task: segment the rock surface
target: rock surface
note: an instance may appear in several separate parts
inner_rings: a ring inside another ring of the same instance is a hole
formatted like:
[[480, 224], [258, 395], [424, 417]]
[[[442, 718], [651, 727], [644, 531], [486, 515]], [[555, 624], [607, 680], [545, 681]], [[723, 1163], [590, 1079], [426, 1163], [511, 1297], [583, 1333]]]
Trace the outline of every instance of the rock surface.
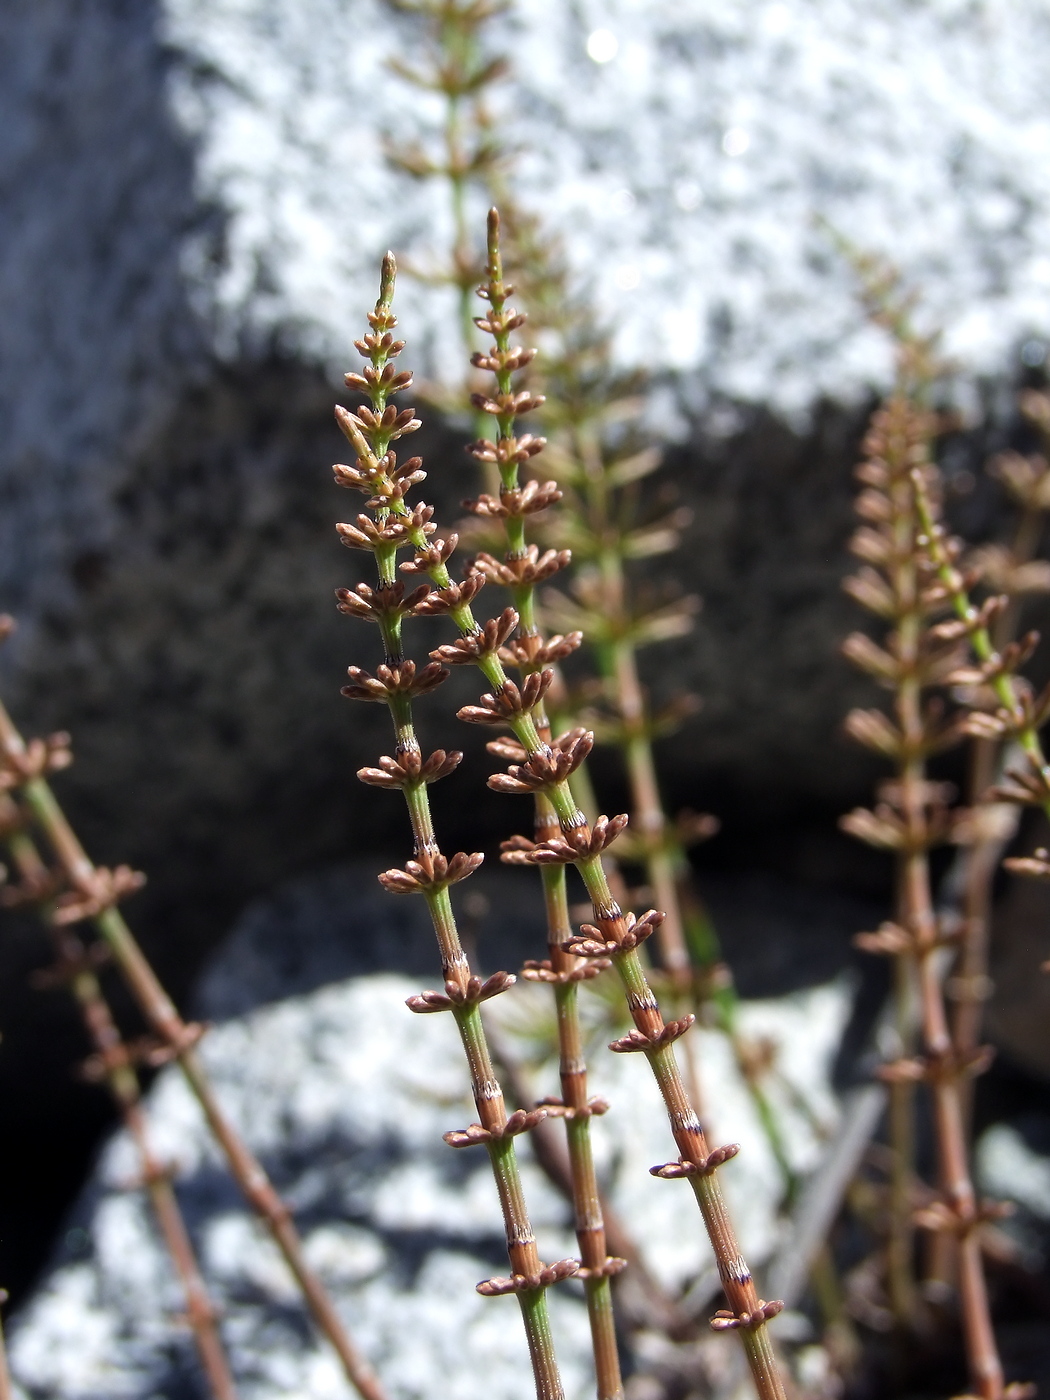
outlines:
[[[473, 1284], [505, 1266], [500, 1219], [485, 1155], [449, 1152], [440, 1133], [473, 1119], [458, 1040], [448, 1018], [411, 1016], [403, 1001], [420, 984], [390, 975], [373, 975], [322, 988], [229, 1020], [210, 1033], [203, 1052], [224, 1103], [296, 1210], [311, 1261], [324, 1277], [354, 1333], [397, 1399], [430, 1395], [437, 1375], [444, 1395], [508, 1400], [531, 1392], [527, 1359], [514, 1300], [478, 1298]], [[33, 1400], [171, 1397], [198, 1393], [193, 1347], [175, 1320], [180, 1300], [141, 1197], [125, 1189], [136, 1168], [130, 1145], [119, 1135], [106, 1149], [95, 1179], [71, 1219], [64, 1256], [14, 1325], [10, 1353], [17, 1382]], [[151, 1095], [150, 1118], [157, 1148], [178, 1163], [178, 1192], [211, 1287], [223, 1310], [222, 1329], [244, 1400], [342, 1396], [347, 1390], [324, 1347], [315, 1339], [280, 1260], [228, 1182], [182, 1081], [166, 1070]], [[684, 1188], [653, 1180], [647, 1167], [667, 1156], [666, 1117], [643, 1063], [600, 1050], [609, 1028], [597, 999], [589, 996], [593, 1087], [613, 1102], [613, 1112], [595, 1123], [597, 1159], [615, 1204], [641, 1240], [657, 1274], [669, 1288], [700, 1279], [705, 1307], [717, 1283], [698, 1217], [694, 1229], [683, 1229]], [[811, 1166], [819, 1150], [812, 1122], [831, 1126], [837, 1110], [827, 1080], [849, 998], [834, 985], [747, 1007], [746, 1029], [778, 1042], [783, 1081], [772, 1093], [789, 1126], [797, 1167]], [[721, 1037], [703, 1032], [697, 1045], [720, 1136], [747, 1144], [727, 1184], [747, 1254], [760, 1263], [776, 1238], [777, 1171]], [[569, 1285], [551, 1302], [569, 1397], [583, 1397], [589, 1390], [589, 1341], [583, 1298]], [[523, 1173], [543, 1259], [562, 1258], [573, 1251], [564, 1206], [523, 1147]], [[497, 1020], [512, 1043], [534, 1059], [547, 1034], [547, 994], [529, 986], [504, 999]], [[223, 1003], [243, 963], [215, 972], [203, 998]], [[555, 1066], [543, 1058], [531, 1068], [536, 1084], [549, 1084]], [[800, 1091], [812, 1117], [791, 1096]]]

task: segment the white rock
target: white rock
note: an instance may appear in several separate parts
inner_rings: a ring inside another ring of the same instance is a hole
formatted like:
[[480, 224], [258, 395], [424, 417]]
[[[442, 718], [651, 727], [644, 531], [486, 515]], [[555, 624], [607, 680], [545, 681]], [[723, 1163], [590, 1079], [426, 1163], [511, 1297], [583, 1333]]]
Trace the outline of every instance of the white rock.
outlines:
[[[440, 1134], [474, 1119], [460, 1046], [451, 1017], [414, 1017], [403, 1004], [415, 985], [392, 974], [352, 980], [255, 1011], [212, 1030], [202, 1052], [227, 1110], [296, 1209], [308, 1259], [321, 1274], [358, 1341], [398, 1400], [431, 1397], [435, 1378], [451, 1400], [524, 1400], [532, 1391], [527, 1355], [514, 1300], [484, 1300], [473, 1291], [478, 1279], [506, 1268], [502, 1223], [485, 1153], [448, 1151]], [[193, 1368], [191, 1344], [176, 1320], [180, 1296], [140, 1195], [123, 1190], [134, 1160], [119, 1133], [108, 1147], [80, 1215], [88, 1229], [89, 1257], [59, 1263], [12, 1328], [11, 1356], [16, 1378], [34, 1400], [106, 1400], [167, 1394], [175, 1376]], [[169, 1068], [149, 1097], [150, 1126], [157, 1146], [180, 1163], [179, 1193], [212, 1292], [222, 1308], [222, 1330], [244, 1400], [341, 1397], [348, 1392], [334, 1362], [305, 1319], [284, 1261], [227, 1178], [181, 1077]], [[665, 1115], [643, 1057], [610, 1055], [601, 1048], [611, 1031], [603, 1001], [584, 996], [593, 1091], [611, 1100], [611, 1113], [594, 1120], [597, 1165], [618, 1210], [645, 1245], [650, 1265], [668, 1286], [681, 1287], [707, 1272], [712, 1259], [687, 1185], [654, 1180], [647, 1168], [674, 1155]], [[816, 1121], [833, 1122], [835, 1109], [826, 1076], [848, 1007], [848, 989], [840, 984], [744, 1007], [742, 1030], [774, 1040], [785, 1085], [770, 1090], [786, 1113], [801, 1168], [817, 1154], [810, 1117], [789, 1106], [792, 1093], [804, 1096]], [[776, 1240], [780, 1181], [741, 1080], [719, 1035], [695, 1033], [697, 1068], [714, 1113], [717, 1140], [739, 1140], [745, 1148], [722, 1177], [750, 1263], [762, 1264]], [[555, 1089], [555, 1065], [536, 1057], [550, 1019], [546, 989], [526, 985], [490, 1006], [505, 1036], [530, 1063], [538, 1094]], [[589, 1334], [581, 1295], [571, 1284], [551, 1295], [553, 1322], [570, 1400], [590, 1393]], [[543, 1258], [550, 1260], [574, 1253], [566, 1209], [520, 1140], [524, 1184]]]

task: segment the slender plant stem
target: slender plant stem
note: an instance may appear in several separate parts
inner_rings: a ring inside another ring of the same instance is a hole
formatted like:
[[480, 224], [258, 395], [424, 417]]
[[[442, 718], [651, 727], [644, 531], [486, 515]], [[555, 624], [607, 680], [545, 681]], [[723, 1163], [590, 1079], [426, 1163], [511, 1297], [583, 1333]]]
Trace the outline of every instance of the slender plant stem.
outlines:
[[[236, 1400], [236, 1389], [218, 1330], [215, 1314], [168, 1171], [152, 1150], [140, 1086], [130, 1050], [122, 1038], [100, 984], [87, 959], [83, 945], [69, 927], [56, 922], [42, 909], [57, 957], [56, 971], [67, 977], [96, 1055], [97, 1063], [139, 1157], [142, 1180], [185, 1297], [187, 1322], [193, 1331], [204, 1372], [215, 1400]], [[12, 860], [27, 889], [46, 890], [48, 871], [31, 837], [16, 825], [11, 827], [6, 843]]]
[[[541, 1263], [525, 1202], [513, 1137], [543, 1117], [545, 1111], [508, 1116], [480, 1014], [480, 999], [503, 990], [514, 980], [504, 973], [484, 984], [473, 974], [460, 939], [448, 892], [450, 884], [472, 872], [482, 857], [442, 857], [435, 835], [426, 785], [454, 768], [460, 757], [441, 752], [423, 764], [413, 721], [413, 695], [431, 688], [448, 674], [435, 663], [417, 675], [414, 663], [405, 660], [402, 643], [403, 591], [396, 578], [396, 553], [401, 544], [413, 543], [426, 561], [433, 558], [421, 514], [409, 514], [390, 471], [395, 460], [389, 449], [394, 438], [418, 425], [409, 409], [399, 416], [387, 403], [391, 396], [411, 383], [410, 373], [395, 374], [392, 362], [403, 346], [391, 337], [397, 322], [391, 310], [396, 271], [393, 255], [384, 258], [379, 300], [369, 318], [371, 333], [358, 346], [369, 361], [364, 376], [347, 376], [348, 384], [369, 394], [370, 410], [336, 415], [355, 448], [375, 518], [358, 517], [359, 527], [340, 527], [342, 537], [373, 553], [379, 578], [369, 606], [382, 632], [385, 655], [379, 678], [345, 689], [350, 698], [385, 698], [394, 726], [397, 758], [382, 760], [383, 769], [360, 771], [362, 780], [402, 788], [413, 834], [413, 859], [404, 871], [388, 871], [380, 879], [389, 890], [424, 893], [440, 953], [446, 994], [425, 994], [408, 1002], [415, 1011], [451, 1010], [465, 1052], [479, 1123], [464, 1132], [445, 1134], [452, 1147], [485, 1143], [503, 1212], [511, 1278], [490, 1280], [477, 1286], [482, 1294], [516, 1293], [525, 1328], [538, 1400], [561, 1400], [563, 1392], [547, 1311], [546, 1291], [550, 1284], [577, 1271], [575, 1260], [546, 1267]], [[435, 544], [445, 588], [449, 583], [444, 550]], [[360, 612], [360, 603], [345, 608]]]
[[[148, 1024], [176, 1059], [244, 1195], [262, 1219], [286, 1261], [319, 1328], [336, 1351], [347, 1377], [365, 1400], [385, 1400], [385, 1392], [348, 1335], [328, 1293], [305, 1261], [301, 1240], [288, 1209], [275, 1190], [263, 1168], [225, 1116], [195, 1049], [201, 1030], [186, 1023], [175, 1008], [118, 909], [112, 903], [104, 904], [89, 920], [110, 949], [126, 983]], [[21, 792], [27, 807], [45, 835], [68, 883], [90, 899], [98, 894], [98, 872], [81, 845], [45, 779], [35, 776], [21, 783]], [[25, 759], [26, 747], [5, 708], [0, 703], [0, 752], [16, 763]]]
[[[609, 1257], [601, 1203], [591, 1144], [590, 1119], [596, 1107], [588, 1095], [588, 1079], [578, 1007], [578, 985], [589, 966], [567, 950], [573, 933], [569, 918], [565, 866], [560, 864], [541, 868], [549, 955], [547, 965], [527, 969], [525, 975], [552, 982], [557, 1018], [562, 1096], [556, 1107], [565, 1117], [573, 1190], [574, 1221], [589, 1316], [599, 1400], [619, 1400], [623, 1396], [610, 1277], [625, 1261]], [[496, 220], [490, 219], [486, 281], [481, 289], [491, 305], [495, 346], [486, 358], [496, 380], [497, 402], [513, 405], [513, 367], [522, 360], [511, 348], [511, 332], [503, 318], [508, 289], [504, 283]], [[499, 504], [489, 497], [485, 503], [502, 512], [508, 551], [505, 559], [509, 567], [520, 558], [525, 545], [524, 517], [513, 509], [522, 505], [518, 458], [513, 455], [499, 464], [501, 484]], [[535, 614], [535, 583], [526, 579], [514, 591], [521, 635], [514, 648], [524, 676], [538, 672], [548, 657]], [[535, 796], [534, 836], [539, 843], [560, 832], [557, 816], [547, 797], [540, 791]], [[496, 452], [515, 436], [515, 411], [497, 414]], [[551, 744], [551, 729], [541, 699], [535, 710], [538, 732], [543, 743]]]
[[[896, 759], [897, 778], [874, 813], [857, 811], [843, 822], [855, 835], [897, 851], [897, 924], [861, 938], [861, 946], [896, 954], [899, 971], [908, 970], [899, 1005], [916, 996], [923, 1055], [909, 1059], [907, 1043], [899, 1060], [883, 1070], [893, 1084], [927, 1082], [932, 1099], [940, 1196], [917, 1216], [926, 1229], [948, 1233], [957, 1243], [963, 1332], [974, 1390], [985, 1400], [1000, 1400], [1005, 1391], [981, 1261], [980, 1230], [987, 1216], [978, 1204], [969, 1173], [960, 1081], [979, 1067], [958, 1057], [949, 1030], [940, 966], [944, 942], [933, 905], [928, 850], [950, 827], [938, 789], [927, 781], [926, 760], [953, 732], [940, 729], [936, 712], [923, 704], [923, 689], [958, 677], [956, 643], [967, 632], [981, 660], [989, 661], [991, 646], [980, 617], [957, 594], [964, 584], [951, 562], [927, 492], [933, 420], [908, 389], [908, 360], [904, 356], [898, 390], [876, 417], [868, 441], [869, 459], [857, 472], [872, 489], [860, 496], [857, 511], [879, 528], [857, 531], [853, 551], [882, 565], [885, 582], [869, 571], [848, 581], [850, 592], [873, 611], [895, 621], [888, 648], [881, 650], [868, 638], [855, 634], [845, 648], [855, 661], [894, 689], [895, 727], [879, 712], [853, 712], [848, 723], [854, 736]], [[960, 621], [928, 628], [926, 618], [944, 597], [953, 603]], [[909, 1029], [909, 1017], [902, 1011], [902, 1040]], [[932, 572], [941, 591], [929, 587]]]

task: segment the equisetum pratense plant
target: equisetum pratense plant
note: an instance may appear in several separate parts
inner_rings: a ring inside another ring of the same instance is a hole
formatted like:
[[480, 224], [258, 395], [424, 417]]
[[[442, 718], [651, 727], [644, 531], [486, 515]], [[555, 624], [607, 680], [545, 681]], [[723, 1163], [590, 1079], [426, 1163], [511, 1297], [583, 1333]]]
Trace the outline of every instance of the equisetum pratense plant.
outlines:
[[[544, 639], [536, 620], [536, 582], [569, 561], [567, 551], [536, 558], [526, 543], [525, 519], [557, 502], [561, 494], [554, 483], [519, 482], [519, 468], [543, 447], [543, 438], [515, 436], [516, 416], [539, 406], [541, 400], [525, 392], [514, 394], [513, 375], [530, 364], [536, 352], [511, 346], [511, 332], [526, 321], [525, 315], [504, 315], [513, 287], [504, 283], [496, 211], [489, 216], [487, 280], [477, 291], [491, 306], [491, 315], [475, 318], [480, 328], [490, 328], [495, 344], [472, 357], [473, 367], [493, 373], [495, 396], [477, 395], [474, 406], [494, 417], [497, 439], [482, 438], [469, 449], [478, 460], [496, 464], [500, 479], [499, 497], [485, 495], [466, 505], [479, 516], [502, 520], [508, 549], [502, 562], [484, 553], [474, 561], [488, 579], [510, 589], [514, 603], [497, 622], [504, 641], [498, 655], [526, 677], [539, 674], [575, 649], [581, 639], [578, 633]], [[568, 950], [573, 937], [569, 914], [565, 863], [557, 862], [540, 866], [547, 922], [548, 960], [525, 964], [524, 978], [551, 984], [555, 1001], [560, 1060], [561, 1098], [541, 1101], [565, 1120], [572, 1180], [574, 1219], [591, 1330], [599, 1400], [623, 1396], [611, 1288], [611, 1276], [624, 1267], [625, 1260], [609, 1256], [590, 1135], [590, 1116], [607, 1110], [604, 1100], [590, 1098], [578, 1004], [578, 984], [610, 966], [606, 959], [580, 959]], [[541, 783], [498, 774], [499, 790], [535, 796], [534, 841], [504, 843], [503, 860], [509, 863], [526, 862], [535, 846], [559, 835], [558, 817]], [[581, 764], [591, 746], [590, 735], [575, 729], [556, 741], [567, 772]], [[517, 741], [495, 740], [487, 746], [494, 755], [522, 764], [529, 755]], [[474, 660], [474, 648], [461, 639], [459, 645], [442, 647], [434, 655], [447, 663]], [[554, 744], [542, 696], [533, 712], [540, 740]]]
[[[385, 632], [395, 625], [386, 613], [396, 613], [398, 652], [400, 621], [409, 605], [395, 576], [394, 556], [400, 543], [412, 544], [418, 553], [402, 570], [428, 574], [437, 591], [411, 598], [414, 613], [447, 612], [474, 651], [476, 663], [492, 689], [461, 717], [508, 724], [527, 757], [509, 768], [508, 776], [546, 794], [558, 819], [559, 832], [528, 853], [536, 864], [574, 864], [591, 898], [595, 925], [585, 925], [568, 950], [579, 956], [610, 958], [623, 984], [634, 1028], [612, 1046], [616, 1051], [645, 1053], [667, 1108], [680, 1160], [652, 1169], [657, 1176], [688, 1179], [705, 1220], [729, 1306], [711, 1321], [716, 1330], [738, 1330], [761, 1400], [785, 1397], [766, 1323], [782, 1306], [761, 1300], [742, 1256], [717, 1179], [717, 1168], [737, 1153], [735, 1146], [710, 1150], [682, 1080], [672, 1044], [694, 1023], [692, 1015], [665, 1024], [639, 958], [639, 945], [660, 925], [656, 910], [638, 919], [622, 913], [611, 895], [601, 855], [623, 828], [626, 819], [599, 817], [591, 827], [577, 807], [565, 778], [572, 756], [541, 739], [534, 711], [554, 677], [549, 669], [525, 676], [520, 688], [508, 679], [497, 651], [496, 624], [478, 626], [470, 605], [485, 579], [477, 573], [454, 585], [446, 568], [456, 537], [431, 542], [430, 507], [407, 508], [403, 498], [418, 463], [397, 467], [386, 448], [413, 418], [410, 409], [398, 414], [386, 400], [406, 383], [388, 362], [394, 340], [387, 330], [358, 344], [372, 362], [365, 377], [376, 406], [353, 415], [337, 409], [337, 416], [358, 457], [355, 466], [337, 468], [337, 480], [368, 492], [382, 512], [382, 522], [360, 515], [356, 526], [340, 527], [344, 541], [372, 550], [387, 560], [380, 590], [344, 591], [340, 604], [347, 612], [379, 621]], [[447, 970], [446, 996], [428, 994], [434, 1009], [453, 1009], [461, 1023], [476, 1006], [482, 987], [470, 985], [448, 911], [447, 886], [481, 862], [475, 857], [439, 857], [433, 844], [421, 759], [413, 736], [403, 761], [388, 759], [373, 774], [383, 785], [404, 786], [419, 844], [417, 860], [385, 877], [388, 888], [423, 891], [431, 905]], [[441, 667], [418, 673], [401, 660], [373, 677], [352, 667], [350, 695], [388, 701], [396, 719], [410, 695], [439, 684]], [[395, 264], [388, 254], [373, 332], [388, 316]], [[491, 334], [514, 328], [516, 312], [507, 307], [498, 315], [491, 310], [482, 328]], [[521, 439], [496, 441], [497, 460], [519, 450]], [[431, 756], [427, 777], [447, 770], [448, 755]], [[502, 404], [494, 400], [493, 416], [507, 415], [515, 408], [513, 391]], [[494, 1120], [501, 1137], [494, 1140], [482, 1124], [480, 1141], [503, 1142], [502, 1120]], [[539, 562], [536, 546], [530, 546], [522, 564]], [[527, 1292], [542, 1298], [542, 1290], [526, 1278]], [[498, 237], [498, 218], [492, 218], [492, 237]], [[383, 434], [370, 443], [364, 430]], [[506, 985], [503, 974], [490, 994]]]
[[[692, 889], [686, 843], [708, 838], [718, 826], [711, 817], [685, 814], [675, 823], [665, 813], [653, 751], [654, 733], [667, 734], [693, 705], [686, 699], [653, 716], [637, 663], [639, 647], [683, 634], [691, 626], [696, 599], [673, 599], [649, 608], [635, 596], [627, 559], [667, 552], [676, 546], [682, 513], [673, 511], [656, 525], [638, 518], [637, 483], [660, 464], [658, 450], [611, 449], [605, 422], [637, 399], [639, 384], [612, 371], [607, 337], [586, 300], [570, 287], [567, 274], [531, 215], [515, 206], [508, 193], [512, 158], [489, 107], [488, 91], [509, 72], [505, 58], [487, 55], [483, 31], [508, 5], [474, 0], [388, 0], [392, 8], [427, 20], [427, 52], [423, 65], [394, 58], [391, 68], [414, 86], [445, 96], [440, 154], [432, 158], [420, 143], [387, 147], [393, 165], [418, 179], [437, 178], [447, 182], [453, 233], [450, 270], [425, 275], [457, 286], [464, 346], [472, 347], [471, 297], [477, 264], [469, 231], [468, 206], [472, 186], [511, 209], [508, 228], [516, 277], [530, 301], [533, 322], [552, 335], [557, 348], [545, 358], [544, 379], [551, 383], [548, 411], [559, 486], [569, 488], [561, 525], [578, 560], [597, 569], [597, 588], [581, 588], [572, 602], [554, 594], [543, 609], [556, 628], [570, 635], [582, 624], [596, 655], [615, 718], [609, 738], [622, 752], [631, 795], [633, 846], [629, 862], [642, 864], [655, 903], [666, 915], [657, 936], [663, 973], [669, 977], [675, 1013], [705, 1012], [726, 1037], [791, 1201], [798, 1185], [777, 1115], [763, 1083], [763, 1065], [741, 1032], [739, 999], [712, 923]], [[584, 764], [568, 780], [577, 804], [591, 816], [600, 810]], [[700, 1103], [701, 1075], [693, 1045], [686, 1045], [688, 1080], [693, 1099]], [[610, 860], [613, 890], [627, 905], [626, 886]], [[572, 727], [562, 699], [551, 710]], [[451, 404], [431, 386], [427, 395], [445, 408]], [[587, 713], [576, 716], [577, 723], [594, 724]]]
[[[943, 993], [940, 952], [948, 940], [938, 924], [932, 897], [928, 854], [932, 845], [949, 838], [953, 823], [940, 786], [926, 779], [926, 757], [953, 742], [959, 728], [941, 720], [939, 708], [923, 701], [927, 687], [966, 681], [959, 667], [959, 640], [967, 635], [983, 663], [992, 659], [985, 623], [995, 604], [972, 609], [936, 516], [930, 489], [937, 473], [928, 456], [934, 418], [911, 397], [906, 365], [894, 394], [874, 418], [858, 475], [865, 487], [857, 506], [866, 523], [853, 538], [852, 549], [867, 565], [846, 586], [862, 605], [894, 625], [885, 649], [858, 633], [844, 647], [851, 659], [894, 691], [895, 724], [881, 711], [853, 711], [846, 724], [853, 737], [896, 761], [896, 781], [883, 785], [875, 811], [856, 810], [842, 825], [860, 839], [896, 853], [898, 876], [897, 920], [857, 939], [866, 950], [894, 956], [917, 1001], [922, 1054], [902, 1057], [881, 1071], [891, 1084], [926, 1082], [931, 1092], [941, 1191], [936, 1200], [915, 1215], [925, 1230], [949, 1232], [957, 1242], [960, 1302], [967, 1360], [975, 1393], [986, 1400], [1031, 1393], [1025, 1386], [1005, 1386], [992, 1325], [981, 1254], [980, 1230], [999, 1211], [978, 1201], [971, 1181], [959, 1084], [988, 1062], [984, 1051], [962, 1058], [952, 1043]], [[949, 604], [957, 614], [957, 621], [930, 626], [926, 620]]]
[[137, 1152], [142, 1182], [185, 1297], [185, 1319], [193, 1332], [202, 1366], [214, 1400], [236, 1400], [236, 1390], [219, 1333], [215, 1314], [172, 1183], [170, 1171], [152, 1149], [136, 1067], [135, 1048], [123, 1040], [94, 969], [95, 960], [69, 925], [78, 918], [77, 897], [60, 897], [61, 881], [52, 875], [23, 823], [22, 814], [10, 797], [0, 800], [0, 826], [19, 884], [7, 889], [20, 902], [35, 902], [51, 936], [56, 961], [47, 975], [47, 983], [67, 983], [79, 1007], [94, 1053], [86, 1068], [89, 1078], [105, 1081], [127, 1133]]
[[[403, 500], [408, 489], [423, 477], [418, 457], [398, 465], [391, 444], [420, 425], [410, 408], [398, 412], [388, 400], [412, 383], [411, 372], [396, 372], [394, 362], [404, 345], [392, 337], [398, 321], [391, 310], [396, 270], [391, 253], [384, 258], [379, 299], [368, 317], [370, 332], [356, 345], [367, 361], [363, 375], [347, 374], [347, 385], [366, 394], [370, 403], [353, 414], [337, 407], [337, 420], [356, 451], [356, 464], [334, 468], [338, 484], [365, 492], [372, 513], [337, 527], [343, 543], [374, 554], [378, 585], [338, 590], [339, 606], [346, 614], [378, 622], [386, 655], [375, 676], [353, 665], [349, 669], [351, 684], [342, 691], [348, 698], [387, 703], [396, 734], [395, 757], [381, 757], [378, 768], [363, 768], [358, 775], [365, 783], [403, 791], [412, 827], [414, 855], [403, 870], [387, 870], [379, 880], [394, 893], [423, 893], [431, 916], [441, 955], [444, 993], [425, 992], [407, 1002], [415, 1013], [452, 1012], [463, 1045], [480, 1122], [444, 1136], [451, 1147], [486, 1145], [503, 1213], [512, 1276], [484, 1281], [477, 1290], [487, 1296], [514, 1293], [520, 1304], [539, 1400], [559, 1400], [563, 1393], [547, 1310], [546, 1289], [577, 1271], [575, 1259], [542, 1265], [525, 1202], [513, 1139], [545, 1115], [544, 1109], [507, 1114], [480, 1014], [480, 1002], [505, 991], [515, 979], [502, 971], [483, 982], [473, 974], [459, 936], [449, 894], [449, 886], [469, 876], [482, 863], [482, 854], [442, 856], [435, 835], [426, 787], [456, 769], [463, 754], [438, 750], [423, 761], [413, 723], [413, 700], [446, 680], [448, 671], [435, 660], [419, 668], [403, 655], [403, 618], [450, 611], [464, 633], [487, 644], [492, 657], [501, 639], [498, 621], [478, 630], [469, 614], [469, 601], [484, 581], [479, 577], [460, 586], [452, 583], [445, 562], [457, 543], [455, 536], [430, 543], [432, 508], [420, 504], [410, 511]], [[411, 543], [418, 553], [402, 570], [431, 575], [438, 592], [423, 584], [407, 596], [398, 575], [397, 550]]]
[[4, 706], [0, 703], [0, 757], [6, 786], [21, 799], [26, 811], [43, 834], [65, 881], [79, 900], [80, 919], [89, 921], [107, 946], [145, 1020], [170, 1056], [176, 1060], [240, 1189], [273, 1238], [287, 1264], [318, 1327], [335, 1349], [347, 1377], [365, 1400], [385, 1400], [385, 1392], [351, 1340], [330, 1297], [304, 1258], [301, 1239], [289, 1212], [260, 1163], [226, 1117], [195, 1048], [203, 1032], [202, 1026], [185, 1022], [163, 988], [117, 906], [118, 901], [140, 887], [143, 879], [123, 866], [113, 870], [93, 865], [60, 807], [47, 780], [47, 774], [69, 762], [65, 735], [59, 742], [36, 740], [27, 745]]

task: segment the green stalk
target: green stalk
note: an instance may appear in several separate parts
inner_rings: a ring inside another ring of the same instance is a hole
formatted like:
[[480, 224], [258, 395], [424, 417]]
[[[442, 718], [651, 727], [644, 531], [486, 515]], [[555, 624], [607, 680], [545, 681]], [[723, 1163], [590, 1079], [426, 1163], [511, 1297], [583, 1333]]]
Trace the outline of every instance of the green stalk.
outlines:
[[[616, 1338], [611, 1282], [611, 1272], [622, 1267], [622, 1261], [608, 1256], [602, 1210], [591, 1144], [587, 1073], [578, 1009], [578, 981], [586, 966], [567, 950], [571, 932], [564, 865], [542, 868], [550, 968], [531, 970], [548, 976], [553, 980], [559, 1044], [562, 1097], [557, 1107], [564, 1112], [573, 1188], [574, 1225], [580, 1250], [592, 1340], [599, 1400], [621, 1400], [623, 1389]], [[495, 348], [491, 355], [499, 399], [512, 400], [515, 357], [511, 345], [511, 332], [502, 318], [509, 290], [503, 280], [498, 218], [490, 215], [488, 229], [488, 262], [483, 290], [492, 306]], [[543, 640], [536, 620], [535, 585], [530, 582], [513, 590], [521, 637], [539, 647]], [[525, 515], [509, 513], [503, 516], [508, 563], [524, 556], [526, 550]], [[535, 794], [535, 832], [538, 841], [558, 831], [557, 817], [544, 793]], [[500, 465], [501, 502], [512, 501], [519, 486], [519, 462], [513, 455]], [[514, 440], [516, 414], [510, 412], [497, 415], [497, 446]], [[534, 711], [539, 737], [549, 745], [552, 731], [541, 699]], [[521, 655], [522, 673], [528, 674], [542, 669], [526, 652]]]
[[[479, 1003], [487, 991], [473, 975], [457, 929], [448, 890], [455, 878], [454, 861], [463, 860], [467, 875], [474, 866], [465, 857], [446, 862], [437, 845], [427, 791], [428, 775], [422, 768], [412, 714], [412, 685], [390, 682], [384, 691], [394, 727], [400, 779], [383, 785], [401, 786], [409, 813], [415, 859], [404, 872], [387, 872], [382, 881], [390, 889], [416, 888], [424, 894], [439, 947], [447, 996], [413, 998], [408, 1005], [419, 1011], [451, 1009], [463, 1046], [480, 1123], [463, 1133], [445, 1135], [453, 1146], [485, 1142], [504, 1218], [511, 1277], [480, 1284], [478, 1290], [488, 1294], [514, 1292], [518, 1298], [530, 1354], [538, 1400], [562, 1400], [563, 1392], [547, 1314], [546, 1289], [550, 1284], [575, 1272], [575, 1260], [548, 1267], [541, 1264], [524, 1198], [512, 1135], [522, 1129], [508, 1120], [481, 1019]], [[357, 450], [358, 468], [365, 470], [377, 527], [398, 526], [409, 514], [388, 470], [390, 445], [402, 430], [387, 412], [389, 396], [410, 384], [411, 375], [394, 376], [387, 367], [402, 346], [391, 342], [396, 320], [391, 310], [396, 270], [392, 254], [384, 259], [380, 295], [369, 321], [373, 333], [359, 346], [371, 364], [365, 376], [348, 376], [348, 383], [369, 393], [372, 418], [363, 432], [361, 419], [341, 412], [338, 419]], [[396, 550], [407, 541], [423, 552], [430, 548], [423, 527], [414, 525], [386, 543], [377, 539], [363, 545], [374, 553], [382, 596], [396, 583]], [[386, 666], [402, 675], [402, 608], [385, 606], [374, 614], [382, 632]], [[443, 561], [435, 570], [445, 588], [451, 582]], [[519, 1115], [526, 1127], [539, 1115]], [[381, 770], [361, 770], [363, 779]], [[514, 980], [504, 977], [498, 991]]]

